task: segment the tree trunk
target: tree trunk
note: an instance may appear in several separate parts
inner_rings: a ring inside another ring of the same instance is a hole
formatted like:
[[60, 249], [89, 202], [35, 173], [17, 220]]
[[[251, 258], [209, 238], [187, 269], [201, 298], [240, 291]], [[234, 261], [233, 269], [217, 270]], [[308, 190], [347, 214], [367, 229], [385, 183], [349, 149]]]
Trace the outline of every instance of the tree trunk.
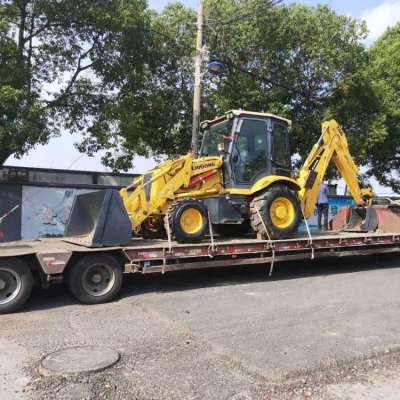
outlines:
[[20, 19], [19, 26], [18, 43], [18, 47], [20, 55], [21, 61], [23, 61], [24, 53], [24, 49], [25, 39], [24, 39], [26, 23], [27, 13], [26, 9], [27, 5], [27, 0], [21, 0], [20, 9]]
[[35, 18], [33, 6], [32, 4], [32, 10], [30, 18], [29, 29], [29, 34], [28, 49], [26, 73], [27, 77], [27, 88], [28, 102], [32, 101], [31, 100], [32, 80], [32, 64], [33, 42], [33, 37], [32, 37], [35, 25]]
[[28, 18], [27, 6], [30, 0], [22, 0], [19, 4], [19, 11], [20, 11], [18, 27], [18, 43], [17, 41], [18, 50], [19, 66], [18, 64], [19, 83], [18, 85], [21, 89], [25, 87], [27, 82], [26, 67], [26, 53], [25, 55], [26, 34]]

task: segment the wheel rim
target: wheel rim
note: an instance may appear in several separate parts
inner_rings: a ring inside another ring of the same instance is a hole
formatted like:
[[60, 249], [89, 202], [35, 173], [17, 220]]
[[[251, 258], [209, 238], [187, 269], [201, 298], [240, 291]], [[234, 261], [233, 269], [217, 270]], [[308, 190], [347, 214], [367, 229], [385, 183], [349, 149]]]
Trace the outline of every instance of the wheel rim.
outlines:
[[270, 207], [270, 215], [273, 225], [281, 229], [286, 228], [292, 224], [295, 218], [295, 208], [292, 202], [288, 198], [282, 197], [277, 197], [272, 203]]
[[114, 285], [116, 278], [115, 273], [111, 267], [105, 264], [94, 264], [87, 269], [82, 276], [82, 285], [85, 291], [92, 296], [101, 296], [108, 293]]
[[203, 225], [203, 217], [202, 213], [198, 210], [194, 208], [186, 208], [182, 213], [180, 219], [180, 224], [183, 231], [188, 234], [194, 234], [201, 230], [201, 229]]
[[11, 302], [17, 297], [20, 292], [22, 288], [22, 281], [20, 276], [14, 270], [6, 268], [0, 268], [0, 306]]

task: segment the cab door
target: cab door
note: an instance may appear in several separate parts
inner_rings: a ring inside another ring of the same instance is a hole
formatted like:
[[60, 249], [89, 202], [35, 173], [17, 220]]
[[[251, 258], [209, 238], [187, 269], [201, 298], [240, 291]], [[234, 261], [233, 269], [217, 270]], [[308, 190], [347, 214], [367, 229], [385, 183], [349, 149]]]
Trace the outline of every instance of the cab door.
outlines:
[[276, 120], [271, 119], [271, 124], [272, 158], [273, 162], [272, 169], [272, 174], [276, 175], [285, 176], [291, 176], [291, 158], [289, 142], [288, 133], [288, 126], [283, 122]]
[[272, 160], [270, 156], [271, 142], [271, 136], [268, 127], [268, 119], [263, 119], [241, 117], [236, 125], [234, 141], [232, 145], [230, 161], [231, 180], [235, 187], [246, 188], [252, 186], [254, 182], [260, 178], [271, 174]]

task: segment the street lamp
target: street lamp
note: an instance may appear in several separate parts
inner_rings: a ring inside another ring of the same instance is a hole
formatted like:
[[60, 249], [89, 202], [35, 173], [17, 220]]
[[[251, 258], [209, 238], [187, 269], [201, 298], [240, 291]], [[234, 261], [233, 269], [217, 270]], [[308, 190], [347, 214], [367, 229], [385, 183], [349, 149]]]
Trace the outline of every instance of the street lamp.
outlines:
[[218, 76], [222, 75], [225, 67], [225, 64], [218, 60], [213, 60], [208, 63], [208, 69], [209, 73], [213, 75]]

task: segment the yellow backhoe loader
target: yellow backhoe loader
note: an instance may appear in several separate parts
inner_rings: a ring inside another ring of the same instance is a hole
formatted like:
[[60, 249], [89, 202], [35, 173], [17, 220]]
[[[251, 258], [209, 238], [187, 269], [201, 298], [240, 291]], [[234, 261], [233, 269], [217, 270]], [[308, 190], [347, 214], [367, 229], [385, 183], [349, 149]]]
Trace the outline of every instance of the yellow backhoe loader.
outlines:
[[114, 193], [94, 193], [78, 196], [73, 207], [66, 233], [91, 246], [116, 245], [129, 241], [132, 231], [137, 235], [147, 238], [164, 238], [167, 232], [179, 242], [199, 242], [211, 229], [221, 235], [241, 235], [251, 229], [260, 239], [283, 239], [293, 236], [303, 218], [307, 219], [312, 215], [322, 180], [331, 161], [335, 164], [340, 174], [344, 179], [357, 206], [351, 218], [350, 228], [370, 231], [377, 228], [368, 203], [372, 195], [371, 189], [362, 189], [358, 182], [358, 169], [350, 154], [346, 137], [337, 122], [333, 120], [323, 123], [321, 137], [314, 146], [297, 175], [293, 177], [288, 131], [292, 121], [272, 114], [233, 110], [223, 116], [201, 124], [203, 134], [199, 158], [195, 159], [190, 153], [175, 160], [167, 161], [134, 180], [133, 184], [119, 192], [119, 196]]

